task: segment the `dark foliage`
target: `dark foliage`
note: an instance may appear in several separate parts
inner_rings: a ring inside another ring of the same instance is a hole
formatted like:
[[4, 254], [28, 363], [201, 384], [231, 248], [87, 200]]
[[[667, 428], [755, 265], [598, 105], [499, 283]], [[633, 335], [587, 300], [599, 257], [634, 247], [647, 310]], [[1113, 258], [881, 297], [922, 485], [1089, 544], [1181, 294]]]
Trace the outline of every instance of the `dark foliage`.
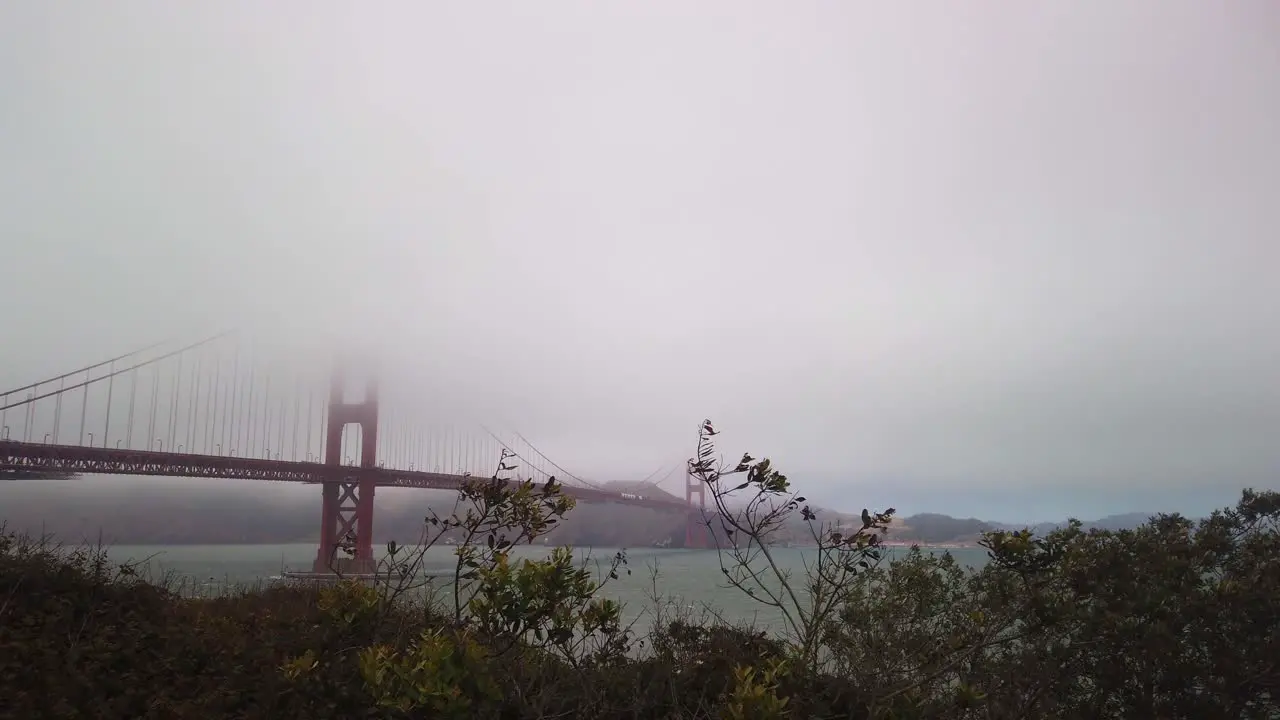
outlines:
[[[391, 611], [396, 617], [358, 611], [362, 589], [344, 589], [274, 588], [218, 599], [184, 599], [125, 571], [110, 569], [101, 553], [88, 549], [65, 551], [9, 534], [0, 539], [0, 718], [330, 718], [450, 716], [378, 706], [361, 675], [358, 650], [382, 644], [403, 650], [425, 632], [439, 631], [461, 644], [448, 619], [413, 605]], [[577, 666], [541, 651], [523, 650], [482, 656], [466, 673], [492, 682], [459, 683], [474, 696], [459, 717], [594, 717], [598, 718], [715, 717], [720, 698], [733, 686], [733, 668], [783, 656], [783, 644], [757, 633], [727, 628], [708, 629], [676, 623], [653, 634], [658, 647], [648, 658]]]
[[213, 600], [186, 601], [133, 575], [128, 568], [111, 570], [102, 553], [87, 548], [68, 552], [8, 534], [0, 541], [0, 717], [204, 718], [211, 717], [301, 717], [318, 712], [324, 717], [363, 717], [371, 703], [360, 684], [349, 681], [355, 672], [354, 655], [329, 667], [329, 678], [315, 678], [304, 691], [276, 670], [287, 658], [309, 652], [342, 658], [341, 649], [364, 645], [392, 635], [390, 623], [339, 622], [321, 610], [315, 590], [281, 588]]

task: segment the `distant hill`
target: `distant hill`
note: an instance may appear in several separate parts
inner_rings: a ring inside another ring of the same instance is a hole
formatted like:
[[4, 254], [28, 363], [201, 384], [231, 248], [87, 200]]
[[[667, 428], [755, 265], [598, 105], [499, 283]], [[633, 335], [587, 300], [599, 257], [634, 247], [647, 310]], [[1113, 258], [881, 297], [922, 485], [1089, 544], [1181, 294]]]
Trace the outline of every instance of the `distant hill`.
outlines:
[[[994, 529], [994, 525], [974, 518], [957, 518], [937, 513], [922, 513], [910, 516], [894, 518], [889, 525], [888, 540], [900, 542], [917, 542], [923, 544], [976, 541], [982, 531]], [[820, 522], [855, 528], [861, 526], [860, 514], [842, 513], [823, 508], [814, 508]], [[791, 540], [806, 544], [811, 542], [810, 530], [797, 514], [780, 532], [779, 540]]]
[[[1042, 535], [1067, 525], [1067, 521], [1029, 524], [1025, 523], [1005, 523], [980, 520], [976, 518], [957, 518], [937, 513], [920, 513], [895, 520], [890, 528], [889, 539], [899, 541], [915, 541], [923, 543], [958, 543], [975, 541], [985, 532], [993, 530], [1019, 530], [1028, 528], [1038, 535]], [[1107, 516], [1097, 520], [1081, 521], [1084, 529], [1119, 530], [1132, 529], [1147, 522], [1155, 513], [1134, 512]]]
[[937, 513], [921, 513], [905, 517], [891, 526], [888, 539], [899, 541], [917, 541], [923, 543], [935, 543], [964, 542], [976, 540], [981, 533], [995, 528], [993, 524], [974, 518], [957, 518]]
[[1138, 512], [1140, 513], [1127, 513], [1107, 516], [1099, 520], [1085, 523], [1085, 527], [1109, 530], [1116, 530], [1131, 529], [1149, 521], [1156, 513]]
[[[1097, 520], [1082, 521], [1083, 529], [1116, 530], [1123, 530], [1135, 528], [1145, 523], [1158, 513], [1134, 512], [1128, 513], [1109, 515]], [[1031, 525], [1024, 524], [992, 523], [996, 527], [1002, 529], [1022, 529], [1027, 527], [1037, 534], [1044, 534], [1066, 526], [1068, 521], [1064, 520], [1059, 522], [1052, 522], [1038, 523]]]

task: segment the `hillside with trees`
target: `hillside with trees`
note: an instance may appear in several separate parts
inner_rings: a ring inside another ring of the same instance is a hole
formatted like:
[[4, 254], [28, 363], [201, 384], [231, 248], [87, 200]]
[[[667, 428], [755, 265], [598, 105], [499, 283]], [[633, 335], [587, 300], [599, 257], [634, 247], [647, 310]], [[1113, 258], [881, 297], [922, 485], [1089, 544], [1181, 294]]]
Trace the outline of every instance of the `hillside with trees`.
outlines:
[[887, 536], [888, 540], [917, 542], [922, 544], [976, 542], [982, 533], [992, 529], [992, 524], [973, 518], [955, 518], [944, 514], [934, 513], [921, 513], [902, 518], [901, 522], [891, 525]]

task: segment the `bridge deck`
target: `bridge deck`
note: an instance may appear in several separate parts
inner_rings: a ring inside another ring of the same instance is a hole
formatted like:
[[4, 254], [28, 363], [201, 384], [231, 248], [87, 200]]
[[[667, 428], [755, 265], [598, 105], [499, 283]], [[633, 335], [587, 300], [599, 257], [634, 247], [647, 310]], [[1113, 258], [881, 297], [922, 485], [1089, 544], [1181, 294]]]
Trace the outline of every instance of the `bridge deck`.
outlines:
[[[59, 445], [2, 440], [0, 444], [0, 479], [11, 473], [37, 471], [51, 473], [100, 474], [261, 480], [282, 482], [313, 483], [331, 482], [372, 476], [377, 486], [455, 490], [472, 476], [381, 468], [324, 465], [319, 463], [92, 447]], [[614, 503], [672, 511], [687, 511], [689, 506], [678, 498], [660, 495], [653, 497], [566, 485], [562, 486], [565, 493], [583, 502]]]

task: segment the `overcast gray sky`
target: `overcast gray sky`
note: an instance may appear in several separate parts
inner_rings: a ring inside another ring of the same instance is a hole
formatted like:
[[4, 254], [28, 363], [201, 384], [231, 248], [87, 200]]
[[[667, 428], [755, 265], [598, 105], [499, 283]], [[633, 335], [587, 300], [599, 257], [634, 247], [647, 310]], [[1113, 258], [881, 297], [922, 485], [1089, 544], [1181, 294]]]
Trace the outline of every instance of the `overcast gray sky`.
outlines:
[[1193, 511], [1231, 502], [1242, 485], [1275, 486], [1280, 475], [1280, 291], [1280, 8], [1267, 0], [889, 4], [852, 2], [126, 3], [13, 0], [0, 4], [1, 378], [7, 387], [165, 337], [231, 326], [360, 344], [415, 377], [416, 390], [517, 428], [559, 462], [595, 477], [640, 475], [689, 454], [697, 421], [709, 415], [723, 427], [728, 451], [771, 455], [818, 499], [848, 508], [870, 503], [1019, 520], [1160, 507]]

